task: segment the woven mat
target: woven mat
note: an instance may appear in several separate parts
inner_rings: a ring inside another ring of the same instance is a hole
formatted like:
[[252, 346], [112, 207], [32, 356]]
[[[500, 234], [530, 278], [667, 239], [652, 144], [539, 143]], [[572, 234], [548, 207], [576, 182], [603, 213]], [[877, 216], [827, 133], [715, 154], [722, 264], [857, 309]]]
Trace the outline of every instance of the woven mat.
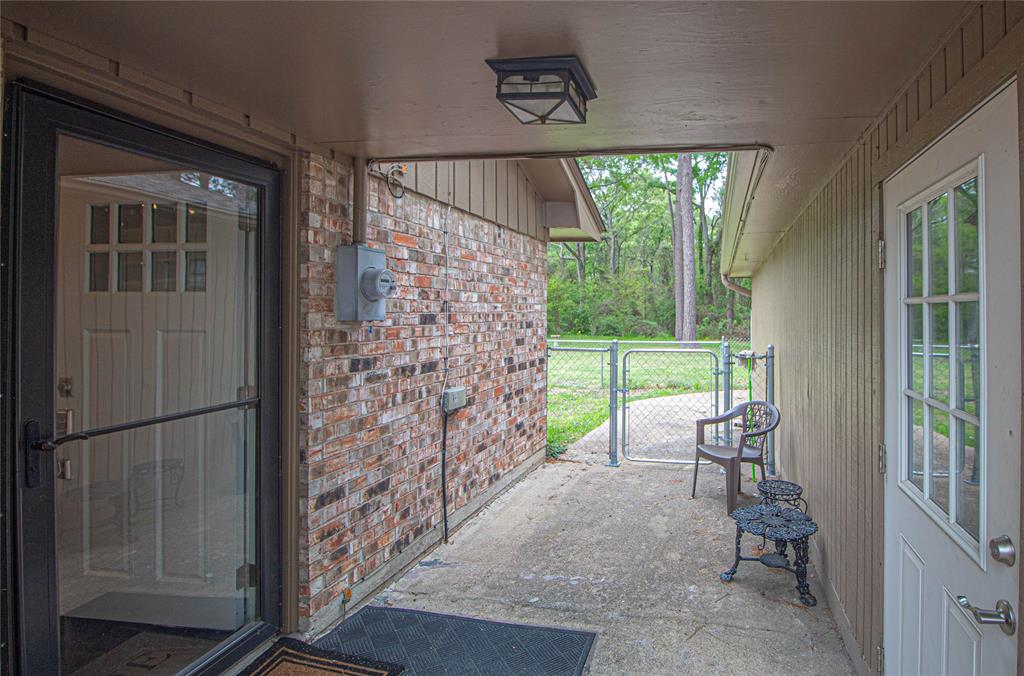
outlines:
[[533, 676], [577, 676], [584, 671], [596, 636], [594, 632], [516, 624], [398, 608], [367, 606], [315, 643], [317, 647], [401, 663], [407, 667], [406, 676], [424, 676], [437, 674], [499, 676], [526, 674]]
[[269, 648], [254, 662], [240, 674], [256, 676], [302, 676], [316, 674], [341, 674], [355, 676], [397, 676], [406, 672], [403, 666], [357, 656], [321, 649], [294, 639], [282, 638]]

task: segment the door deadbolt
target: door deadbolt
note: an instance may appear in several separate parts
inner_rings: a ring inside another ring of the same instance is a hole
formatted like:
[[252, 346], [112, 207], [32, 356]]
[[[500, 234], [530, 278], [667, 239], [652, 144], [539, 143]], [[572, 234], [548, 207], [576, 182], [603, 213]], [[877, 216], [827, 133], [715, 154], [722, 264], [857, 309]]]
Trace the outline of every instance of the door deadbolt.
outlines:
[[991, 539], [989, 542], [989, 548], [990, 556], [996, 561], [1012, 567], [1015, 563], [1016, 559], [1016, 553], [1014, 544], [1010, 537], [1004, 534]]

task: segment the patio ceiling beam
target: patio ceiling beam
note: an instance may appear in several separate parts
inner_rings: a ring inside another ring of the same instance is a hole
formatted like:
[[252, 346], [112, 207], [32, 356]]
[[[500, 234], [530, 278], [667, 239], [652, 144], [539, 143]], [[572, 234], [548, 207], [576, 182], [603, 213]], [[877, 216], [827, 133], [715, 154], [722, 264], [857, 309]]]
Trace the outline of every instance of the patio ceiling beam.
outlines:
[[429, 162], [434, 161], [460, 161], [490, 159], [525, 160], [532, 159], [572, 159], [597, 156], [725, 152], [756, 151], [762, 150], [771, 153], [774, 149], [770, 144], [757, 142], [747, 143], [688, 144], [663, 146], [640, 146], [582, 149], [571, 151], [528, 151], [513, 153], [446, 154], [426, 155], [401, 155], [373, 157], [369, 163]]

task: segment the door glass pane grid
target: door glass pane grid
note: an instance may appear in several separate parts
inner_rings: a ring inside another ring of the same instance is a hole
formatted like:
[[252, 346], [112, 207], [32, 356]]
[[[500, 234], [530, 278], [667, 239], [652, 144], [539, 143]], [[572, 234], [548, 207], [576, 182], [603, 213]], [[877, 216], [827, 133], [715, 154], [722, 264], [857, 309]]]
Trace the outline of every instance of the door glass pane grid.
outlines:
[[[85, 254], [87, 258], [86, 288], [91, 292], [172, 292], [176, 291], [205, 292], [208, 254], [207, 230], [208, 206], [202, 202], [162, 200], [136, 203], [116, 200], [106, 204], [99, 203], [90, 205]], [[240, 226], [249, 217], [239, 209], [238, 216]], [[103, 276], [113, 269], [113, 280], [105, 282]], [[114, 242], [110, 238], [111, 229], [118, 234]], [[109, 258], [106, 268], [101, 260], [105, 255]], [[217, 186], [235, 184], [224, 181]]]
[[[904, 353], [909, 362], [903, 376], [908, 430], [903, 465], [906, 483], [918, 491], [924, 501], [941, 514], [951, 528], [977, 544], [980, 536], [980, 502], [983, 478], [980, 439], [981, 386], [980, 301], [978, 282], [980, 278], [979, 201], [978, 176], [955, 180], [940, 191], [934, 191], [904, 216], [905, 303], [907, 307]], [[925, 226], [919, 227], [918, 212]]]

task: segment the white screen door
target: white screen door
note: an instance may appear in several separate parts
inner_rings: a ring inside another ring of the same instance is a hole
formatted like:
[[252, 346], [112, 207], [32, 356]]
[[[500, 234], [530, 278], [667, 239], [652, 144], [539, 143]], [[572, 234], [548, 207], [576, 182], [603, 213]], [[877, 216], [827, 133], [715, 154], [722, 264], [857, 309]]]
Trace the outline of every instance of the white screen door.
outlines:
[[989, 541], [1005, 534], [1019, 548], [1021, 367], [1019, 178], [1017, 84], [1013, 82], [884, 184], [883, 197], [886, 238], [890, 255], [885, 275], [885, 435], [888, 457], [885, 493], [885, 596], [884, 643], [887, 674], [999, 674], [1016, 672], [1017, 635], [995, 614], [978, 616], [966, 603], [982, 612], [1010, 606], [1017, 613], [1019, 561], [1010, 566], [990, 554]]

